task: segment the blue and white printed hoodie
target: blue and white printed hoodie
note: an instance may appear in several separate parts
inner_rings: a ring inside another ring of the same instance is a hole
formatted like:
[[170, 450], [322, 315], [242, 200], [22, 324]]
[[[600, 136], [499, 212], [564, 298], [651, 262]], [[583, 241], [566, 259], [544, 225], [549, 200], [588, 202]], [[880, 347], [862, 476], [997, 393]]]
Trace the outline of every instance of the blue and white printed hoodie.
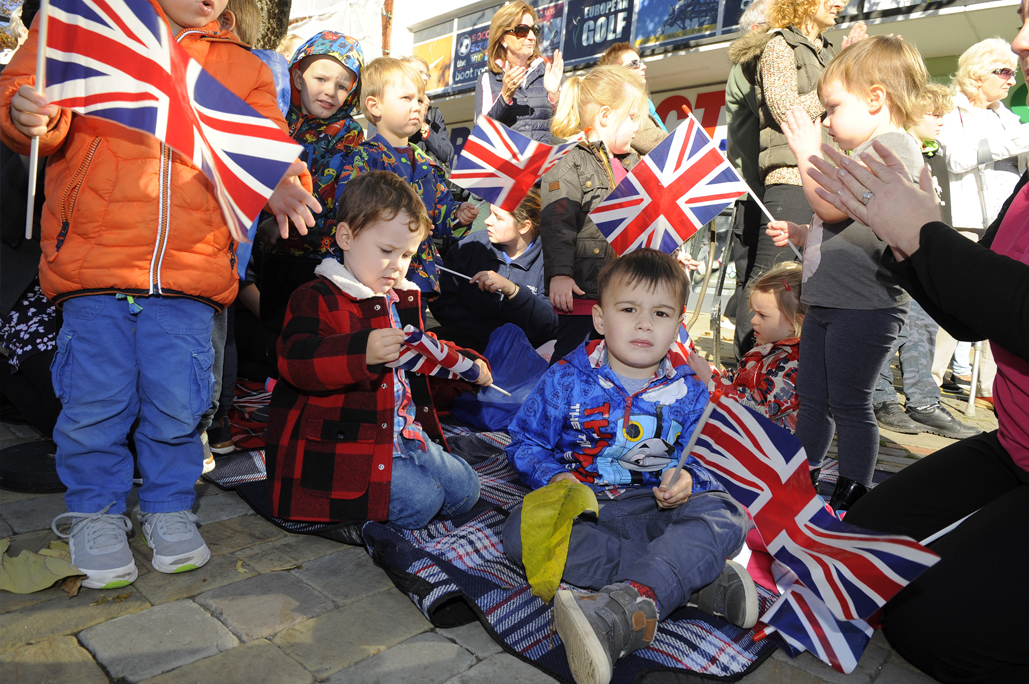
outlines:
[[[688, 365], [675, 366], [667, 355], [648, 384], [630, 396], [609, 365], [604, 340], [585, 343], [545, 373], [515, 417], [509, 429], [513, 441], [507, 449], [508, 458], [524, 483], [535, 489], [543, 487], [558, 473], [569, 472], [596, 492], [616, 496], [627, 487], [658, 486], [663, 471], [674, 468], [710, 396]], [[693, 493], [723, 489], [694, 456], [688, 456], [685, 466], [693, 478]]]

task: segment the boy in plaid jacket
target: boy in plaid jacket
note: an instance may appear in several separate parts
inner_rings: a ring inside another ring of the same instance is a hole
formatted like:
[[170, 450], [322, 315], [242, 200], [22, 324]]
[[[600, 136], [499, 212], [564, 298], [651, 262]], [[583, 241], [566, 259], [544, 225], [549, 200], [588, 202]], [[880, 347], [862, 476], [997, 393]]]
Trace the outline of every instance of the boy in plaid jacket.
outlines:
[[[407, 529], [423, 527], [436, 515], [453, 516], [469, 511], [479, 498], [479, 479], [469, 464], [447, 452], [426, 377], [386, 366], [400, 357], [406, 324], [422, 327], [419, 289], [405, 278], [410, 260], [432, 225], [417, 193], [396, 174], [375, 170], [350, 181], [338, 205], [336, 239], [346, 262], [326, 258], [317, 268], [318, 279], [297, 289], [290, 299], [283, 331], [277, 345], [280, 379], [272, 393], [267, 441], [267, 463], [273, 514], [283, 519], [325, 522], [387, 520]], [[493, 381], [487, 364], [476, 353], [459, 349], [481, 368], [477, 384], [488, 385]]]

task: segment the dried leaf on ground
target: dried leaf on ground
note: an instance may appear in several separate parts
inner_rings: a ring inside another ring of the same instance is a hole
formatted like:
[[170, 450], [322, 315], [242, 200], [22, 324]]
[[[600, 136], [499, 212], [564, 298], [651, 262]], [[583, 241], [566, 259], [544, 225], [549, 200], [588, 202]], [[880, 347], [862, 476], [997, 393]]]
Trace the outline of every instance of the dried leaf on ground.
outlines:
[[80, 575], [71, 577], [65, 579], [61, 586], [62, 590], [68, 593], [70, 598], [77, 596], [80, 590], [82, 581], [85, 579], [85, 575]]
[[50, 587], [63, 578], [82, 574], [80, 570], [70, 563], [70, 555], [68, 560], [50, 553], [34, 553], [24, 549], [17, 557], [11, 557], [7, 553], [11, 540], [5, 539], [0, 544], [0, 589], [19, 594], [26, 594], [41, 591]]
[[247, 571], [248, 572], [247, 570], [243, 568], [243, 563], [245, 562], [241, 559], [238, 559], [235, 567], [236, 571], [244, 575]]
[[522, 558], [533, 594], [549, 602], [554, 596], [559, 586], [567, 558], [571, 527], [574, 519], [587, 510], [599, 515], [599, 507], [594, 493], [589, 487], [577, 481], [561, 480], [530, 493], [525, 498], [521, 515]]

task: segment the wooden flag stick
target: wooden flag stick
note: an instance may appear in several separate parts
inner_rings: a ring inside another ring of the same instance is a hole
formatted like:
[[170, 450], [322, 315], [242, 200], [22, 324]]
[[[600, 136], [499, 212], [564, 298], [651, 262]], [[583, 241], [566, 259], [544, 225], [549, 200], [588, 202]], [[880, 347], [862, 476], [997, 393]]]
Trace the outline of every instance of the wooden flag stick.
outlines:
[[[45, 97], [46, 85], [45, 73], [47, 32], [49, 5], [49, 0], [42, 0], [39, 9], [40, 19], [38, 27], [35, 88], [38, 93]], [[33, 225], [39, 152], [39, 136], [31, 138], [29, 161], [29, 176], [26, 215], [25, 238], [30, 241], [33, 236]]]
[[714, 409], [716, 401], [721, 392], [717, 392], [709, 401], [706, 406], [692, 433], [688, 442], [684, 448], [677, 466], [669, 482], [668, 487], [671, 488], [677, 480], [687, 458], [688, 458], [697, 442], [704, 425], [705, 425]]

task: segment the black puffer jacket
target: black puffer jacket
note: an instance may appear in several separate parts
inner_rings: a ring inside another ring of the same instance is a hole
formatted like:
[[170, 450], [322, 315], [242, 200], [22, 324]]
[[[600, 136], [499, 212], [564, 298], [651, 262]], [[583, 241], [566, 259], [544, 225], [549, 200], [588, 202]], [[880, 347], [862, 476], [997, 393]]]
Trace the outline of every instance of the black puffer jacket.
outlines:
[[[588, 214], [607, 197], [614, 187], [613, 177], [608, 165], [608, 155], [604, 144], [582, 142], [562, 159], [543, 177], [541, 191], [542, 209], [540, 234], [544, 259], [544, 283], [548, 296], [550, 280], [555, 276], [571, 276], [586, 295], [576, 297], [594, 300], [598, 298], [597, 278], [604, 265], [615, 257], [613, 249]], [[640, 159], [635, 152], [618, 157], [626, 171], [632, 168]]]
[[543, 81], [545, 73], [545, 65], [540, 57], [540, 63], [530, 70], [525, 82], [515, 91], [512, 104], [508, 104], [500, 95], [502, 89], [503, 73], [483, 72], [476, 81], [475, 102], [475, 118], [485, 115], [528, 137], [540, 142], [548, 143], [550, 136], [550, 126], [555, 107], [550, 102]]

